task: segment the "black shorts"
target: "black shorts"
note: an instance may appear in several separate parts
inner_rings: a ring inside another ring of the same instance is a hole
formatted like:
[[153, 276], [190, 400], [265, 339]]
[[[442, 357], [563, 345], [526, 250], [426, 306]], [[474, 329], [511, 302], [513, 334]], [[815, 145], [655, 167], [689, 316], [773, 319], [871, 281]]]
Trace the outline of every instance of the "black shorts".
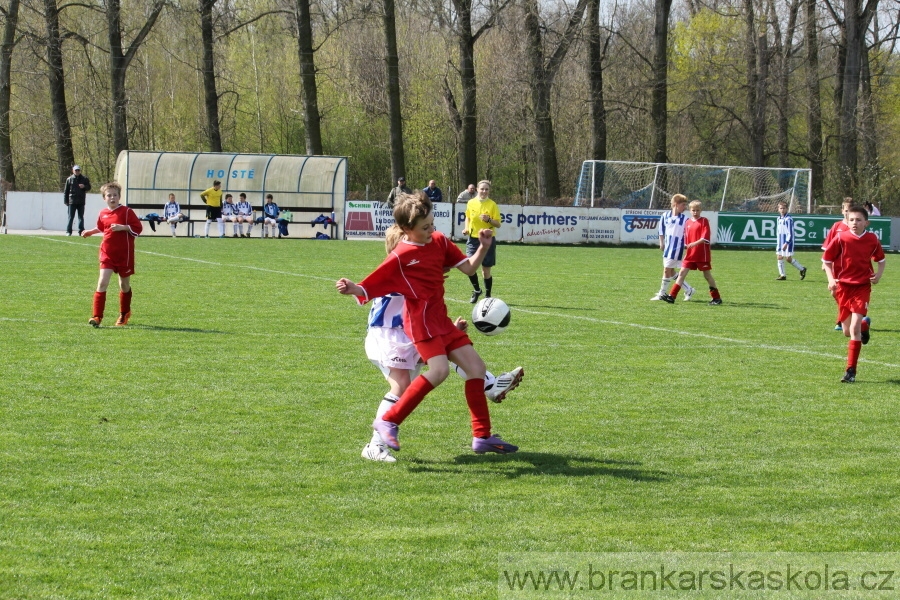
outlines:
[[206, 216], [207, 220], [217, 220], [222, 217], [222, 211], [221, 207], [216, 207], [208, 206], [206, 210]]
[[[493, 267], [496, 263], [496, 237], [492, 237], [491, 241], [491, 245], [482, 263], [482, 267]], [[466, 255], [471, 257], [477, 252], [480, 245], [480, 241], [478, 237], [472, 237], [470, 236], [466, 244]]]

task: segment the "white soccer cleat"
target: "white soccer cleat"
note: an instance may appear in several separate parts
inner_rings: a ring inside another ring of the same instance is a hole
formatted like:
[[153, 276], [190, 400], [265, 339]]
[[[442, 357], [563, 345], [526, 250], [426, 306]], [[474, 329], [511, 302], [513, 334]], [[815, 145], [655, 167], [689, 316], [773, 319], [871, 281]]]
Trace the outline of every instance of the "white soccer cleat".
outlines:
[[374, 461], [393, 463], [396, 462], [396, 458], [392, 454], [387, 446], [380, 444], [368, 443], [364, 448], [361, 455], [364, 458]]
[[657, 301], [661, 300], [661, 295], [657, 293], [652, 298], [651, 296], [650, 301]]
[[696, 290], [696, 288], [687, 288], [685, 291], [684, 297], [684, 301], [690, 301], [692, 297]]
[[504, 373], [497, 377], [494, 386], [485, 392], [488, 399], [493, 402], [500, 403], [505, 398], [508, 393], [517, 387], [524, 377], [524, 371], [523, 367], [517, 367], [510, 372]]

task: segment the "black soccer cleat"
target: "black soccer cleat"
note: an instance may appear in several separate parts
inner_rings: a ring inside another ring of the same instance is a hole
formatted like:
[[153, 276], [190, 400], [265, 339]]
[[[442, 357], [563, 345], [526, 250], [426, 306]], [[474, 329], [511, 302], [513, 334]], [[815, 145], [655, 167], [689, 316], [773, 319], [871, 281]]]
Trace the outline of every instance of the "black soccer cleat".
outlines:
[[852, 367], [846, 369], [844, 376], [840, 379], [841, 383], [855, 383], [856, 369]]
[[483, 292], [479, 289], [473, 291], [470, 301], [470, 303], [474, 304], [476, 303]]
[[777, 281], [783, 281], [787, 280], [786, 276], [780, 276], [775, 279]]
[[675, 302], [675, 297], [672, 296], [668, 294], [660, 294], [660, 299], [670, 304], [674, 304]]
[[708, 303], [710, 306], [714, 306], [721, 305], [722, 303], [722, 299], [720, 298], [714, 298]]
[[807, 267], [806, 269], [805, 267], [800, 270], [800, 279], [803, 280], [805, 279], [807, 272]]
[[863, 345], [867, 345], [870, 340], [870, 327], [871, 319], [867, 316], [862, 319], [866, 323], [867, 327], [861, 330], [861, 341]]

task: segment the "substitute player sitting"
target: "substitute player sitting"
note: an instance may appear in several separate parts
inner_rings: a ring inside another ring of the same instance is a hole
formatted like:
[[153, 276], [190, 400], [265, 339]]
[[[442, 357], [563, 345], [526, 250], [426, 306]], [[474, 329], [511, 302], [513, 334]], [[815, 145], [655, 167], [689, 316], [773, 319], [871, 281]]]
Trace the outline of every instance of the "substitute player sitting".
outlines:
[[187, 220], [187, 219], [181, 211], [180, 206], [177, 202], [174, 193], [170, 193], [168, 197], [168, 201], [164, 206], [163, 219], [169, 223], [172, 233], [172, 237], [176, 237], [176, 228], [178, 223]]
[[225, 197], [225, 201], [222, 206], [222, 216], [224, 223], [232, 223], [233, 238], [239, 237], [238, 232], [238, 224], [240, 221], [237, 211], [237, 207], [234, 203], [232, 194], [228, 193]]
[[688, 273], [692, 270], [698, 270], [702, 272], [709, 285], [711, 298], [709, 305], [721, 305], [722, 301], [711, 271], [711, 229], [708, 219], [701, 216], [702, 208], [702, 203], [696, 200], [689, 203], [691, 218], [685, 225], [685, 244], [686, 254], [679, 274], [669, 293], [661, 299], [671, 304], [674, 303]]
[[[848, 212], [848, 230], [838, 233], [823, 253], [823, 264], [828, 280], [828, 288], [838, 301], [840, 322], [845, 336], [849, 337], [847, 367], [841, 383], [855, 383], [858, 359], [862, 345], [867, 344], [870, 338], [870, 320], [867, 314], [871, 293], [871, 285], [879, 283], [885, 268], [885, 255], [879, 239], [874, 233], [866, 231], [869, 223], [867, 210], [858, 206], [852, 206]], [[872, 268], [872, 261], [877, 263], [877, 271]]]
[[[237, 223], [239, 237], [244, 237], [249, 238], [253, 227], [253, 209], [251, 204], [247, 200], [247, 195], [242, 191], [239, 195], [239, 200], [236, 205], [238, 218]], [[243, 231], [243, 223], [248, 223], [246, 235]]]
[[775, 279], [782, 281], [787, 279], [784, 265], [786, 261], [799, 270], [801, 280], [805, 279], [807, 269], [800, 264], [793, 256], [794, 252], [794, 244], [795, 240], [793, 219], [787, 211], [788, 207], [787, 203], [783, 201], [779, 201], [777, 205], [779, 216], [777, 219], [776, 234], [776, 252], [778, 264], [779, 277]]
[[[676, 193], [671, 199], [671, 210], [666, 212], [661, 216], [658, 229], [660, 249], [663, 253], [663, 275], [659, 291], [649, 300], [653, 301], [661, 300], [666, 294], [672, 281], [676, 275], [676, 270], [680, 270], [685, 247], [684, 230], [688, 216], [686, 212], [688, 200], [686, 196]], [[685, 301], [690, 300], [695, 290], [685, 281], [683, 285], [685, 292]]]

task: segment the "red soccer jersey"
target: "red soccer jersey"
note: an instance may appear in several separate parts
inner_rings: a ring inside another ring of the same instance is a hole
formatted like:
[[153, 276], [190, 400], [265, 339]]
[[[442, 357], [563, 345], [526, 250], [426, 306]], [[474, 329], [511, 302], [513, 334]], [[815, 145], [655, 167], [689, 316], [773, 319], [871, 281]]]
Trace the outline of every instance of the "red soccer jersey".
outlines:
[[403, 240], [380, 266], [359, 284], [365, 290], [365, 297], [357, 297], [358, 302], [362, 304], [372, 299], [392, 293], [400, 293], [406, 298], [406, 311], [404, 317], [404, 329], [408, 337], [415, 343], [452, 332], [455, 327], [448, 314], [444, 299], [444, 268], [454, 268], [468, 259], [458, 247], [440, 232], [433, 232], [431, 243], [419, 244]]
[[839, 283], [854, 285], [868, 284], [874, 275], [872, 261], [881, 262], [885, 260], [885, 255], [879, 239], [874, 233], [866, 231], [860, 237], [848, 229], [838, 233], [832, 242], [827, 246], [823, 255], [823, 262], [832, 263], [834, 276]]
[[842, 220], [834, 223], [827, 234], [824, 241], [822, 245], [822, 249], [825, 250], [828, 246], [836, 237], [840, 233], [844, 231], [849, 231], [849, 226]]
[[[134, 211], [125, 205], [119, 205], [114, 211], [104, 207], [99, 213], [97, 227], [103, 234], [103, 240], [100, 246], [99, 256], [101, 265], [107, 265], [111, 268], [115, 268], [120, 275], [127, 276], [134, 272], [134, 238], [142, 233], [142, 224]], [[123, 224], [129, 226], [130, 231], [113, 231], [110, 227], [114, 224]]]
[[707, 263], [711, 262], [710, 241], [711, 241], [710, 226], [708, 219], [702, 216], [696, 220], [690, 218], [685, 225], [685, 245], [690, 244], [699, 240], [706, 240], [707, 243], [702, 243], [686, 249], [686, 253], [684, 257], [684, 262]]

